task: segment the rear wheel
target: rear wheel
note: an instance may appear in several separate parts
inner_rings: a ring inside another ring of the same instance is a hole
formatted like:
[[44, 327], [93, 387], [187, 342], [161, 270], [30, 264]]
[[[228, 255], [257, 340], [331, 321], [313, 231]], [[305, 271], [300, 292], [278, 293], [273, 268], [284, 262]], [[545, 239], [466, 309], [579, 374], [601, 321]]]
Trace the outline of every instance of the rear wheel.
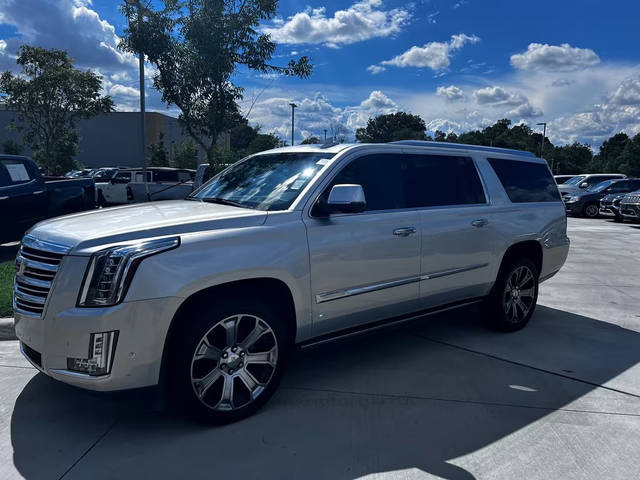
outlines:
[[520, 258], [503, 265], [495, 285], [487, 301], [487, 310], [489, 323], [493, 328], [503, 331], [515, 331], [524, 327], [529, 321], [534, 312], [537, 302], [539, 279], [539, 273], [534, 263], [527, 258]]
[[277, 388], [290, 348], [290, 343], [282, 317], [276, 310], [265, 304], [259, 304], [239, 299], [227, 301], [214, 312], [198, 312], [192, 320], [184, 323], [189, 326], [178, 334], [170, 355], [168, 369], [170, 392], [185, 412], [194, 415], [199, 419], [210, 423], [221, 424], [237, 421], [254, 413], [267, 401]]

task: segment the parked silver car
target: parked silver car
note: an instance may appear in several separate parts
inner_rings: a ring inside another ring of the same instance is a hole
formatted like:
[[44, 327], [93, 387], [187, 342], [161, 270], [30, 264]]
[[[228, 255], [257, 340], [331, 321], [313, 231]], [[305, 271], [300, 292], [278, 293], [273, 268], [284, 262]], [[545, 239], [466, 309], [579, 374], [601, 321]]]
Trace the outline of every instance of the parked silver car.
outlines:
[[569, 248], [564, 207], [546, 162], [526, 152], [454, 144], [408, 141], [398, 143], [287, 147], [253, 155], [227, 168], [184, 200], [131, 205], [58, 218], [38, 224], [24, 237], [18, 257], [14, 297], [16, 329], [24, 354], [38, 369], [58, 380], [91, 390], [118, 390], [161, 384], [188, 412], [218, 424], [248, 416], [266, 402], [275, 389], [294, 345], [309, 345], [448, 309], [482, 302], [488, 323], [503, 331], [522, 329], [535, 311], [539, 283], [555, 274], [564, 264]]

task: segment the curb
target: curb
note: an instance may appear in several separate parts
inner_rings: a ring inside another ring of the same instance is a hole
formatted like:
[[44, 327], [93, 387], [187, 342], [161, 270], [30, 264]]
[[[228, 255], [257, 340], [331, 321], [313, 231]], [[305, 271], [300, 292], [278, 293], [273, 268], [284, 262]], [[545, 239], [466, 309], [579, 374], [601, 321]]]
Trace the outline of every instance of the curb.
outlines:
[[0, 341], [5, 340], [16, 340], [15, 332], [14, 327], [14, 320], [11, 316], [6, 318], [0, 318]]

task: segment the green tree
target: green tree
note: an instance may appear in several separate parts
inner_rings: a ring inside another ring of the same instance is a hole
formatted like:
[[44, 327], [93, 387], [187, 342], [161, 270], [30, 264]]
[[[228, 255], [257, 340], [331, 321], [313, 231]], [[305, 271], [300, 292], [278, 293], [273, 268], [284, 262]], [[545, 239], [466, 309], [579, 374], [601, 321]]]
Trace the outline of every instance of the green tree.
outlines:
[[620, 156], [621, 163], [620, 166], [620, 171], [630, 177], [640, 177], [640, 134], [637, 134], [628, 141]]
[[621, 157], [624, 150], [630, 140], [627, 134], [621, 132], [611, 137], [602, 143], [598, 155], [594, 156], [590, 166], [590, 171], [596, 173], [617, 173], [621, 171], [620, 169], [623, 162]]
[[147, 146], [147, 151], [148, 165], [154, 167], [166, 167], [170, 166], [169, 153], [164, 143], [164, 134], [160, 133], [158, 142], [151, 144]]
[[548, 150], [545, 156], [553, 166], [554, 174], [578, 174], [587, 171], [593, 157], [593, 153], [591, 149], [588, 145], [576, 142], [571, 145], [559, 146]]
[[23, 131], [23, 140], [32, 150], [37, 161], [49, 173], [62, 173], [75, 167], [73, 157], [77, 154], [79, 139], [76, 129], [77, 120], [113, 111], [115, 105], [109, 96], [101, 96], [102, 78], [92, 71], [82, 71], [74, 68], [71, 60], [65, 51], [24, 45], [21, 48], [17, 60], [22, 69], [20, 76], [7, 71], [0, 76], [0, 94], [4, 95], [6, 108], [17, 112], [18, 128]]
[[198, 150], [194, 143], [190, 141], [183, 142], [176, 150], [173, 159], [172, 166], [179, 168], [186, 168], [195, 169], [198, 167], [199, 159]]
[[314, 136], [313, 136], [311, 136], [306, 138], [300, 143], [303, 144], [319, 144], [323, 142], [318, 137]]
[[12, 139], [7, 139], [2, 143], [3, 153], [9, 155], [20, 155], [23, 150], [23, 146], [18, 143]]
[[366, 127], [357, 129], [356, 134], [356, 138], [359, 142], [368, 143], [382, 143], [400, 140], [407, 140], [411, 139], [426, 140], [426, 134], [425, 136], [426, 125], [423, 119], [417, 115], [410, 114], [405, 112], [396, 112], [398, 113], [384, 114], [368, 120]]
[[290, 60], [286, 66], [277, 66], [269, 63], [277, 46], [268, 35], [261, 33], [260, 24], [276, 15], [277, 0], [189, 0], [183, 3], [176, 0], [163, 0], [160, 7], [155, 8], [160, 2], [152, 4], [144, 10], [143, 21], [139, 23], [136, 7], [126, 4], [121, 7], [129, 22], [120, 46], [123, 50], [134, 53], [142, 51], [157, 68], [154, 83], [166, 103], [177, 106], [181, 112], [179, 118], [183, 126], [194, 140], [206, 153], [209, 163], [214, 167], [221, 150], [215, 146], [221, 134], [241, 124], [243, 119], [239, 112], [237, 101], [242, 98], [243, 89], [233, 83], [235, 74], [240, 68], [263, 73], [272, 72], [305, 78], [311, 74], [312, 68], [306, 56], [300, 57], [298, 61]]
[[445, 142], [447, 141], [447, 137], [446, 133], [440, 130], [436, 130], [434, 134], [433, 140], [439, 142]]
[[246, 153], [248, 155], [271, 149], [278, 147], [282, 142], [280, 138], [273, 134], [258, 134], [251, 142], [248, 147]]

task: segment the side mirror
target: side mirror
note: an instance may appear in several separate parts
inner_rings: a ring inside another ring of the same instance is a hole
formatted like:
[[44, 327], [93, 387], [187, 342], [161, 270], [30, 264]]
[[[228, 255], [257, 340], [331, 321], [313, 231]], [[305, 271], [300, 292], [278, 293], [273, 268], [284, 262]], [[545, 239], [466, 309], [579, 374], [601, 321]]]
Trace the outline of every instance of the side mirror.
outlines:
[[579, 188], [583, 189], [588, 188], [589, 184], [587, 182], [583, 182], [579, 184]]
[[361, 185], [353, 184], [341, 184], [333, 186], [331, 190], [326, 206], [327, 213], [358, 213], [364, 211], [366, 204], [364, 192]]

